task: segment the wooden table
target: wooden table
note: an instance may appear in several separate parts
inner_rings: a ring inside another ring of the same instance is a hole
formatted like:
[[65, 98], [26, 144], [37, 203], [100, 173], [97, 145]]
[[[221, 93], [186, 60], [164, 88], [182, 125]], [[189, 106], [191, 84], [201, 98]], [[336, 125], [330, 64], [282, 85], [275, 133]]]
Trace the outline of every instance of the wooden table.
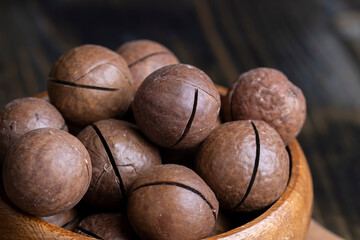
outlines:
[[293, 1], [280, 0], [272, 1], [261, 0], [257, 1], [217, 0], [149, 1], [142, 0], [122, 1], [79, 0], [67, 1], [14, 1], [0, 1], [0, 106], [17, 97], [34, 95], [46, 89], [47, 76], [52, 64], [65, 51], [75, 46], [86, 43], [98, 44], [114, 49], [125, 41], [144, 38], [161, 42], [175, 53], [182, 62], [194, 65], [205, 71], [217, 84], [228, 86], [235, 80], [240, 73], [259, 66], [273, 67], [282, 71], [297, 85], [303, 90], [308, 106], [308, 116], [303, 130], [298, 139], [303, 148], [309, 162], [313, 177], [315, 195], [313, 217], [322, 225], [346, 239], [360, 239], [360, 146], [360, 32], [360, 2], [355, 0], [317, 1], [313, 0]]
[[322, 226], [316, 221], [315, 220], [311, 220], [307, 236], [305, 240], [325, 240], [323, 239], [330, 240], [339, 240], [344, 239], [340, 237], [331, 232]]

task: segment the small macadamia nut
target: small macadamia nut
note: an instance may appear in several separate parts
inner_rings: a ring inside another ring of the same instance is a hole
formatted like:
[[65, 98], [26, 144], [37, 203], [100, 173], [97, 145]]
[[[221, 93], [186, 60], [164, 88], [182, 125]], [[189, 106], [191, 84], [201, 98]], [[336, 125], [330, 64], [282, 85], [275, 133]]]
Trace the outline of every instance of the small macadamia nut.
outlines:
[[184, 148], [190, 148], [195, 146], [206, 138], [215, 125], [220, 108], [220, 99], [218, 91], [212, 81], [204, 72], [197, 68], [190, 65], [182, 64], [176, 64], [163, 67], [150, 74], [144, 81], [135, 95], [133, 102], [133, 111], [137, 125], [145, 134], [151, 140], [162, 147], [179, 149]]
[[24, 134], [29, 131], [40, 128], [55, 128], [67, 131], [67, 127], [64, 119], [58, 110], [52, 105], [46, 101], [32, 97], [28, 97], [26, 98], [22, 98], [16, 99], [8, 103], [0, 112], [0, 167], [1, 165], [1, 159], [4, 159], [9, 148]]
[[137, 179], [132, 188], [128, 202], [128, 218], [136, 233], [143, 239], [171, 239], [175, 240], [180, 239], [199, 239], [208, 235], [214, 227], [218, 212], [218, 202], [213, 192], [197, 174], [188, 168], [179, 165], [169, 164], [164, 165], [155, 166]]
[[134, 91], [135, 93], [145, 78], [154, 71], [162, 67], [167, 65], [178, 64], [179, 60], [177, 58], [171, 51], [161, 44], [150, 40], [133, 40], [125, 43], [119, 47], [116, 51], [118, 53], [125, 59], [128, 65], [131, 72], [134, 85]]
[[201, 145], [196, 156], [195, 165], [195, 170], [204, 180], [209, 185], [216, 195], [221, 207], [228, 210], [239, 212], [247, 212], [261, 210], [268, 206], [278, 199], [284, 191], [287, 185], [290, 172], [289, 167], [289, 157], [284, 144], [278, 133], [269, 125], [263, 121], [253, 120], [240, 120], [226, 123], [216, 128], [205, 140]]
[[133, 87], [131, 74], [126, 62], [119, 54], [104, 47], [93, 45], [83, 45], [70, 50], [60, 57], [52, 68], [49, 75], [48, 88], [50, 101], [55, 105], [67, 120], [80, 126], [84, 126], [93, 122], [114, 117], [121, 117], [127, 110], [131, 103]]
[[36, 216], [43, 217], [59, 214], [72, 208], [79, 202], [86, 192], [90, 183], [92, 171], [90, 157], [86, 149], [78, 139], [67, 132], [56, 129], [48, 128], [44, 128], [31, 131], [25, 134], [11, 147], [8, 155], [4, 162], [2, 171], [4, 188], [8, 197], [16, 206], [25, 211]]

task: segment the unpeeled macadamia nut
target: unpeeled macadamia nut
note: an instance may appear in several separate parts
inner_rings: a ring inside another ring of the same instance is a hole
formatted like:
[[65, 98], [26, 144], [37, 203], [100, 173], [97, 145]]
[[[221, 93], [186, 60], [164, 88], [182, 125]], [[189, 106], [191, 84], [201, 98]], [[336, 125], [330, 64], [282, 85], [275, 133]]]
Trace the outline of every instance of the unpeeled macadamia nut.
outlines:
[[4, 188], [8, 197], [16, 206], [25, 211], [36, 216], [42, 217], [54, 215], [61, 213], [72, 208], [79, 202], [86, 192], [90, 183], [92, 171], [90, 157], [86, 149], [78, 139], [67, 132], [56, 129], [48, 128], [43, 128], [30, 131], [22, 136], [10, 149], [7, 157], [4, 162], [2, 171]]
[[0, 165], [11, 145], [17, 141], [19, 137], [20, 137], [27, 132], [35, 129], [48, 127], [55, 128], [67, 131], [67, 127], [64, 119], [58, 110], [53, 105], [43, 100], [32, 97], [28, 97], [26, 98], [22, 98], [16, 99], [8, 103], [0, 112]]
[[213, 192], [199, 176], [192, 170], [183, 166], [170, 164], [155, 166], [137, 179], [133, 186], [129, 197], [127, 210], [129, 220], [135, 231], [142, 239], [170, 239], [174, 240], [181, 239], [199, 239], [208, 235], [214, 227], [218, 212], [218, 202]]
[[146, 78], [135, 95], [132, 105], [132, 107], [136, 122], [139, 127], [150, 140], [163, 147], [177, 149], [194, 147], [204, 139], [210, 132], [214, 128], [220, 108], [220, 99], [218, 91], [212, 81], [204, 72], [197, 68], [190, 65], [182, 64], [176, 64], [163, 67], [155, 71]]
[[104, 47], [95, 45], [83, 45], [70, 50], [59, 58], [52, 68], [49, 76], [48, 89], [50, 100], [59, 110], [67, 120], [78, 125], [83, 126], [102, 119], [117, 117], [121, 117], [127, 110], [131, 102], [133, 87], [131, 74], [126, 62], [119, 54]]
[[136, 178], [152, 167], [161, 164], [161, 157], [157, 147], [148, 141], [135, 125], [121, 120], [109, 119], [97, 122], [87, 127], [79, 133], [78, 137], [88, 150], [90, 155], [93, 167], [93, 171], [91, 183], [88, 191], [84, 197], [84, 201], [91, 205], [116, 210], [120, 209], [124, 206], [128, 192]]
[[76, 233], [80, 234], [97, 239], [116, 240], [131, 240], [138, 239], [135, 233], [132, 229], [128, 220], [127, 217], [119, 213], [100, 213], [94, 214], [89, 216], [82, 220], [75, 230]]
[[120, 54], [126, 61], [132, 74], [135, 93], [145, 78], [154, 71], [162, 67], [167, 65], [178, 64], [179, 61], [175, 55], [167, 48], [161, 44], [154, 41], [148, 40], [135, 40], [124, 43], [115, 51]]
[[237, 212], [247, 212], [261, 210], [273, 203], [281, 196], [287, 185], [290, 172], [289, 167], [289, 157], [284, 144], [278, 133], [269, 125], [263, 121], [253, 120], [240, 120], [226, 123], [214, 129], [201, 145], [198, 151], [195, 162], [195, 170], [211, 188], [216, 195], [221, 207], [225, 209]]
[[277, 130], [286, 145], [298, 135], [304, 123], [306, 116], [306, 102], [301, 90], [289, 81], [287, 77], [281, 72], [275, 69], [267, 68], [256, 68], [241, 75], [229, 90], [224, 103], [224, 120], [227, 121], [252, 119], [263, 120], [269, 124]]

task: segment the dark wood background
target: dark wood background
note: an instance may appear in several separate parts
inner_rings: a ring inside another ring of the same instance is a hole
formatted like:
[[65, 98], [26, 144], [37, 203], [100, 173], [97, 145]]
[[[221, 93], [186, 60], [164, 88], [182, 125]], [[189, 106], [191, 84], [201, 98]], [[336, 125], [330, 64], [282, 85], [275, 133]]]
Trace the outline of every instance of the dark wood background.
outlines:
[[162, 43], [173, 51], [182, 62], [191, 64], [203, 70], [218, 84], [229, 86], [240, 73], [259, 66], [274, 67], [284, 72], [290, 80], [302, 89], [307, 100], [308, 114], [305, 125], [298, 139], [306, 154], [313, 176], [315, 195], [313, 217], [330, 230], [347, 239], [360, 239], [360, 1], [352, 0], [308, 0], [296, 1], [276, 0], [240, 1], [236, 0], [156, 1], [135, 0], [129, 1], [114, 0], [102, 1], [97, 0], [5, 1], [1, 0], [0, 5], [0, 106], [17, 97], [30, 96], [45, 90], [47, 77], [52, 64], [64, 51], [81, 44], [89, 43], [103, 45], [113, 50], [126, 41], [136, 39], [151, 39]]

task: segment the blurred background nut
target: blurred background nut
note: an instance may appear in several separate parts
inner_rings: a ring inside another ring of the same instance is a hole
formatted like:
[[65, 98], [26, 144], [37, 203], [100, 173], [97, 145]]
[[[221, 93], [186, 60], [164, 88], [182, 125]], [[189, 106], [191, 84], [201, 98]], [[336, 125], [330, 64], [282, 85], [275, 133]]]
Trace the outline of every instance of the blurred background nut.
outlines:
[[128, 65], [131, 72], [133, 81], [134, 89], [134, 93], [135, 93], [143, 81], [149, 74], [158, 69], [162, 67], [167, 65], [178, 64], [179, 61], [175, 55], [167, 48], [161, 44], [157, 42], [149, 40], [134, 40], [125, 43], [119, 47], [116, 51], [118, 53], [125, 59]]
[[305, 121], [306, 115], [306, 101], [302, 92], [298, 87], [291, 83], [283, 73], [275, 69], [267, 68], [256, 68], [242, 74], [233, 84], [229, 90], [224, 102], [224, 118], [226, 121], [251, 119], [258, 120], [263, 120], [277, 130], [286, 145], [299, 134]]

